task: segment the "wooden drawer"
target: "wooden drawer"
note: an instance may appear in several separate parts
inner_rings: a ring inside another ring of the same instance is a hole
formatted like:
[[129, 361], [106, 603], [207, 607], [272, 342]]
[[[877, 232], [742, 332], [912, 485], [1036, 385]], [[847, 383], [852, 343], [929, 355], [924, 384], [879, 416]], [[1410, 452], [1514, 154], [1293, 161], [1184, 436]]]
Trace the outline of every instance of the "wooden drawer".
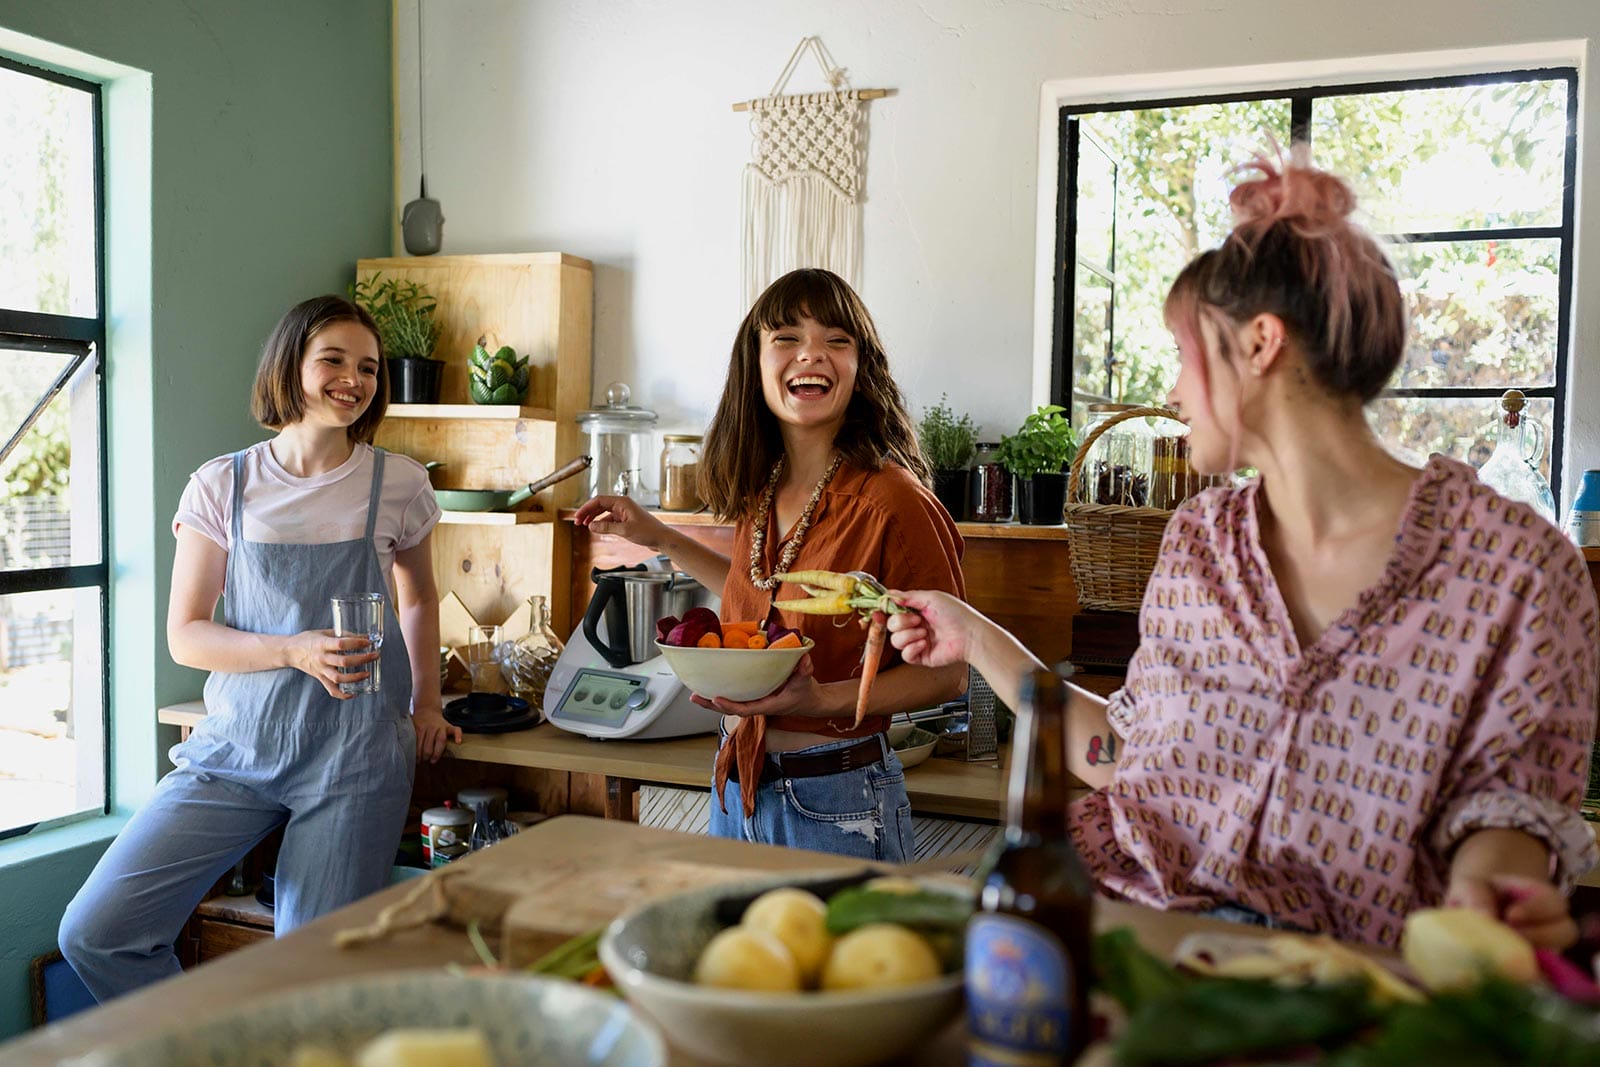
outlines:
[[195, 922], [197, 929], [197, 962], [203, 962], [262, 940], [270, 940], [274, 932], [269, 928], [199, 917]]

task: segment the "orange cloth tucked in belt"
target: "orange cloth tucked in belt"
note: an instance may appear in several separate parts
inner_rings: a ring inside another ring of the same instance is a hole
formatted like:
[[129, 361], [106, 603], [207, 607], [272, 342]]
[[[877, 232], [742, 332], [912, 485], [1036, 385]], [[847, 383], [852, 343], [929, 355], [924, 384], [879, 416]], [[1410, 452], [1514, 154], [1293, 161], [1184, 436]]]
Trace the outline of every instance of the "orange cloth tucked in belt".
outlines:
[[[952, 519], [932, 494], [906, 469], [892, 464], [877, 472], [866, 471], [843, 463], [823, 493], [792, 570], [868, 571], [890, 589], [932, 589], [965, 597], [960, 561], [964, 545]], [[781, 621], [815, 642], [810, 654], [818, 683], [838, 682], [858, 675], [866, 635], [855, 616], [820, 616], [779, 613]], [[801, 587], [785, 584], [770, 593], [755, 586], [749, 576], [753, 520], [746, 518], [736, 524], [729, 575], [722, 594], [722, 615], [729, 619], [768, 618], [773, 600], [802, 599], [808, 595]], [[741, 720], [727, 738], [716, 758], [713, 783], [720, 803], [732, 766], [737, 763], [745, 817], [753, 815], [769, 717], [753, 716]], [[869, 716], [858, 729], [850, 715], [832, 719], [790, 715], [772, 717], [771, 726], [786, 731], [816, 733], [819, 743], [835, 739], [868, 736], [888, 729], [886, 716]], [[783, 548], [773, 508], [765, 541], [766, 557], [758, 566], [762, 576], [771, 575]], [[890, 644], [884, 651], [883, 671], [899, 664], [898, 652]]]

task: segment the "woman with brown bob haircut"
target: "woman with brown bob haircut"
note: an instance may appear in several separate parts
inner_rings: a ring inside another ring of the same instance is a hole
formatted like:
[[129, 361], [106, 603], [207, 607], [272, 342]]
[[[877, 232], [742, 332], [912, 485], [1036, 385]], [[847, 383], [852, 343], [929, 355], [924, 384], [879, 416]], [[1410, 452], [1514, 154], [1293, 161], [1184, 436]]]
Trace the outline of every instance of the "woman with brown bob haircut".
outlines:
[[[169, 755], [175, 766], [106, 852], [66, 911], [59, 933], [62, 952], [96, 998], [102, 1001], [180, 972], [173, 946], [184, 924], [213, 882], [277, 827], [285, 827], [275, 874], [275, 928], [279, 935], [386, 885], [407, 815], [417, 757], [437, 760], [455, 729], [442, 717], [438, 659], [438, 608], [429, 538], [441, 514], [422, 465], [369, 445], [385, 410], [387, 377], [375, 323], [365, 311], [331, 294], [305, 301], [284, 314], [264, 347], [252, 393], [252, 412], [274, 437], [204, 464], [190, 477], [173, 522], [176, 546], [167, 624], [168, 645], [175, 662], [209, 672], [204, 691], [207, 716]], [[383, 630], [335, 637], [330, 597], [381, 594]]]
[[964, 667], [916, 668], [889, 657], [871, 691], [867, 718], [857, 727], [854, 714], [865, 634], [833, 617], [781, 614], [772, 602], [808, 596], [774, 575], [804, 570], [867, 571], [891, 587], [936, 588], [962, 597], [961, 539], [951, 518], [924, 484], [928, 471], [873, 320], [858, 296], [842, 279], [823, 269], [801, 269], [781, 277], [760, 296], [736, 332], [725, 386], [702, 453], [699, 491], [717, 517], [735, 523], [731, 559], [672, 529], [626, 497], [599, 496], [580, 507], [576, 520], [596, 533], [614, 534], [667, 556], [708, 588], [721, 590], [724, 620], [758, 620], [791, 628], [815, 643], [786, 684], [767, 697], [748, 702], [695, 700], [722, 713], [723, 740], [712, 774], [719, 802], [712, 805], [712, 834], [894, 862], [911, 859], [915, 851], [902, 767], [884, 738], [890, 715], [952, 699], [964, 686]]

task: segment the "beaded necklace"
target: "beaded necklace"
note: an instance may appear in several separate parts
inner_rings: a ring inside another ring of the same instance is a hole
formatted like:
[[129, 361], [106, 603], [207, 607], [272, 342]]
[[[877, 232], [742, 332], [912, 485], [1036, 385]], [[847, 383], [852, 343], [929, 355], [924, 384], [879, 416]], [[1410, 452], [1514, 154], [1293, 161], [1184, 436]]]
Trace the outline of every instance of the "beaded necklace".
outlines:
[[758, 504], [752, 533], [750, 557], [750, 580], [755, 587], [770, 592], [776, 589], [782, 581], [775, 575], [788, 572], [792, 566], [811, 523], [812, 517], [824, 490], [843, 461], [843, 454], [836, 454], [813, 491], [796, 525], [794, 534], [784, 545], [777, 565], [771, 575], [763, 577], [759, 568], [763, 558], [769, 516], [777, 485], [786, 466], [786, 457], [780, 457], [774, 467]]

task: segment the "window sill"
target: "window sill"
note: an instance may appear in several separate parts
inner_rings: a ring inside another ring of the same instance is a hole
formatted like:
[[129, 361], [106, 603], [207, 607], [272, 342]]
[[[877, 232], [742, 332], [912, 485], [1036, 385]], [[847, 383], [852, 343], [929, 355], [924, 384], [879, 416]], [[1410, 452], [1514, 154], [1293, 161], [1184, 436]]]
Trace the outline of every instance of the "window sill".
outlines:
[[93, 816], [63, 825], [36, 831], [27, 835], [0, 843], [0, 874], [11, 868], [74, 849], [108, 843], [118, 834], [129, 819], [129, 814], [120, 812], [109, 815]]

